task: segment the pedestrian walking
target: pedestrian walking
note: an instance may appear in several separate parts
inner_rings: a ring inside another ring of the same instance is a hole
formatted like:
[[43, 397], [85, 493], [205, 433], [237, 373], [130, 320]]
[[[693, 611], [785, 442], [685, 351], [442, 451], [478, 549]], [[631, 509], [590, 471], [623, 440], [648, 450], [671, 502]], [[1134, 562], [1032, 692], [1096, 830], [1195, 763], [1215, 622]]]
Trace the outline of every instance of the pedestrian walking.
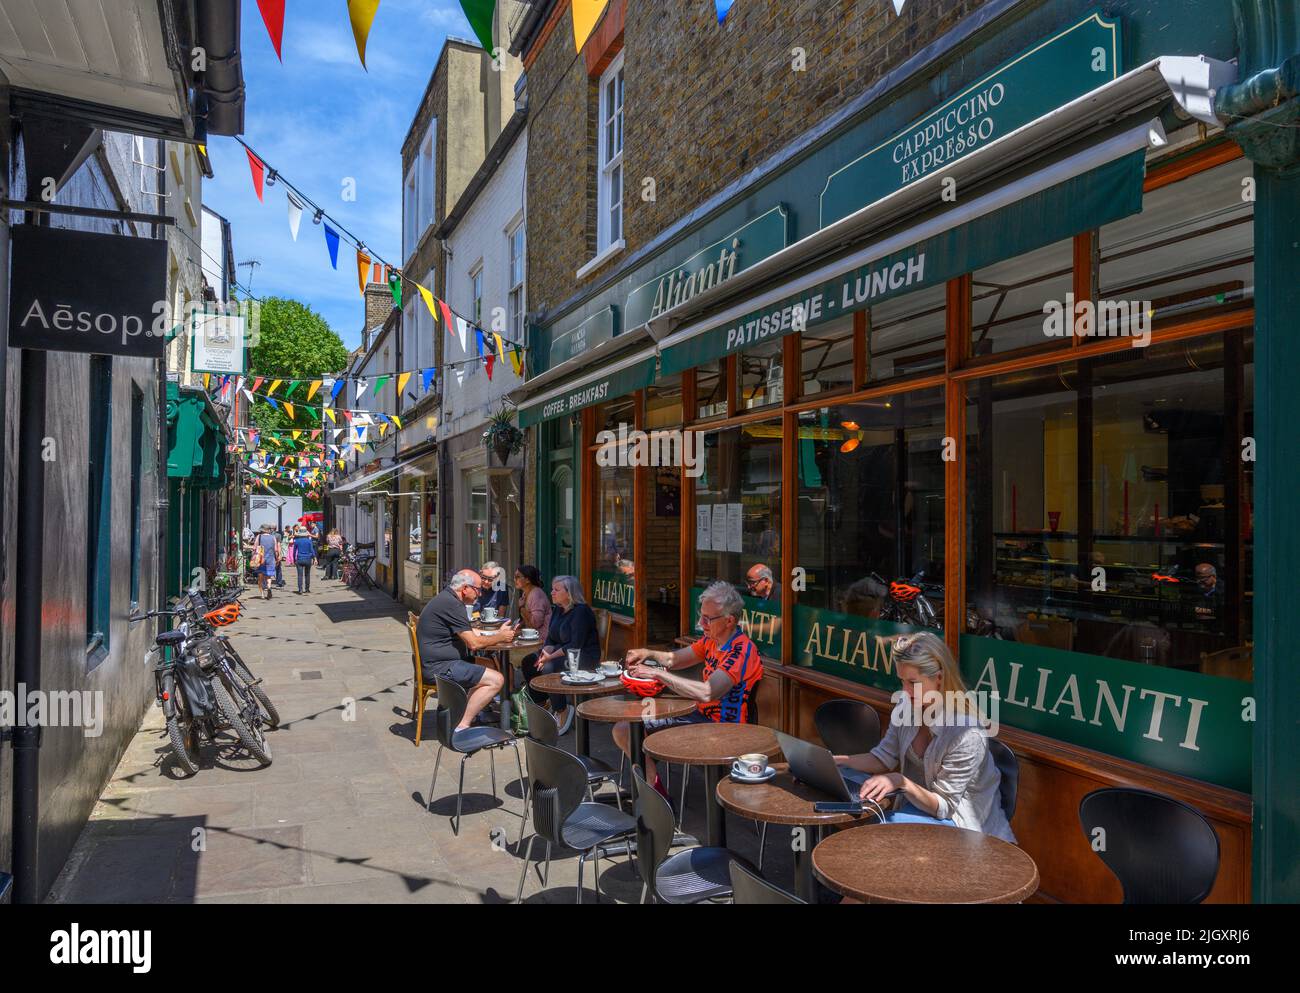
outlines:
[[306, 528], [300, 525], [297, 529], [292, 543], [293, 547], [294, 562], [297, 572], [298, 594], [310, 593], [311, 571], [316, 555], [315, 546]]
[[338, 576], [338, 563], [343, 551], [344, 545], [343, 537], [337, 528], [333, 528], [328, 533], [325, 540], [325, 546], [321, 561], [322, 567], [325, 571], [325, 579], [336, 580]]
[[282, 588], [286, 585], [283, 576], [283, 548], [289, 536], [288, 532], [276, 532], [277, 545], [279, 550], [277, 558], [275, 573], [275, 584], [277, 588]]
[[266, 523], [262, 527], [253, 549], [253, 567], [258, 579], [262, 597], [269, 600], [272, 594], [271, 584], [279, 569], [282, 555], [280, 544], [275, 535], [273, 525]]

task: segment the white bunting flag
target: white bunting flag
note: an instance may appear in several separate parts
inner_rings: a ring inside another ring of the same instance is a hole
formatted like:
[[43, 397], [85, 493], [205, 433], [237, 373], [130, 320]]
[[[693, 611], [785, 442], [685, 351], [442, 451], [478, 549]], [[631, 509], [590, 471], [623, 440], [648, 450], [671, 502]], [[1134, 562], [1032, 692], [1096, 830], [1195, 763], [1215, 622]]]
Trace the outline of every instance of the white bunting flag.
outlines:
[[287, 194], [288, 217], [292, 238], [296, 242], [298, 238], [299, 230], [302, 214], [302, 207], [291, 194]]
[[455, 319], [457, 328], [457, 332], [461, 348], [463, 352], [467, 352], [467, 345], [468, 323], [462, 318], [458, 316]]

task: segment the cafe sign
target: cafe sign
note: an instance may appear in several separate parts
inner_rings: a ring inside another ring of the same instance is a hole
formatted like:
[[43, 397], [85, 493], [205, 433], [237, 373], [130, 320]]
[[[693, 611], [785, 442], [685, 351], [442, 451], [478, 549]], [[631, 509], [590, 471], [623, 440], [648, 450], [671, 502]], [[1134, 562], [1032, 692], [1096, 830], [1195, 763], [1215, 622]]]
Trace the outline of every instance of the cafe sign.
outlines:
[[593, 573], [593, 590], [592, 601], [594, 606], [607, 609], [627, 617], [635, 617], [635, 586], [624, 573], [596, 569]]
[[583, 354], [589, 350], [612, 339], [617, 334], [618, 322], [617, 308], [606, 307], [587, 317], [573, 327], [558, 333], [553, 329], [548, 362], [548, 367], [553, 367]]
[[589, 406], [622, 396], [648, 386], [654, 381], [656, 364], [654, 355], [600, 377], [584, 380], [563, 389], [556, 395], [550, 394], [519, 407], [519, 425], [521, 429], [537, 423], [570, 414]]
[[171, 330], [166, 289], [167, 241], [111, 235], [33, 225], [11, 226], [10, 303], [8, 344], [12, 347], [157, 359], [163, 357], [167, 333]]
[[1011, 59], [930, 113], [879, 143], [829, 176], [820, 200], [821, 227], [825, 227], [921, 179], [1120, 76], [1121, 42], [1119, 22], [1094, 11], [1082, 20]]

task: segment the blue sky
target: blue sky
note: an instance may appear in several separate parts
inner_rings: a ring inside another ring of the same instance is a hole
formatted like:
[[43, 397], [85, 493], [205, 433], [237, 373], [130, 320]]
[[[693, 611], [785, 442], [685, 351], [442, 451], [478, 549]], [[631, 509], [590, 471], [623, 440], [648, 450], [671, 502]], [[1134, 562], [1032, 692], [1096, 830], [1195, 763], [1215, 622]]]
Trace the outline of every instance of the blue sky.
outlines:
[[[254, 0], [243, 0], [242, 50], [246, 95], [245, 141], [275, 168], [391, 264], [399, 264], [401, 230], [401, 146], [447, 35], [473, 38], [458, 0], [381, 0], [367, 46], [368, 73], [360, 64], [343, 0], [323, 4], [288, 0], [282, 46], [283, 64], [278, 61]], [[284, 189], [280, 184], [264, 189], [265, 203], [259, 203], [253, 190], [246, 153], [232, 138], [214, 138], [208, 147], [216, 178], [204, 184], [203, 203], [231, 221], [235, 261], [261, 260], [251, 276], [254, 296], [280, 295], [299, 299], [318, 310], [350, 349], [359, 344], [364, 306], [358, 290], [354, 251], [345, 243], [340, 247], [338, 272], [332, 270], [322, 228], [305, 211], [296, 244], [290, 235]], [[356, 202], [342, 201], [344, 178], [356, 178]], [[247, 287], [250, 269], [239, 267], [239, 282]]]

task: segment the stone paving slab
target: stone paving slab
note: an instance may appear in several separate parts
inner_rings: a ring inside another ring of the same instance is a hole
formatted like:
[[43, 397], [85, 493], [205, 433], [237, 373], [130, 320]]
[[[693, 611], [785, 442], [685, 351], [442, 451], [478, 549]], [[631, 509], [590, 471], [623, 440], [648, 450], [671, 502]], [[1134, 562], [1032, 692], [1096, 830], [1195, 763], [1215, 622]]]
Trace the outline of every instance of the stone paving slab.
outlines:
[[[51, 893], [50, 902], [443, 903], [512, 903], [528, 842], [519, 843], [523, 794], [513, 754], [497, 754], [497, 798], [493, 798], [487, 754], [467, 761], [460, 835], [451, 833], [459, 756], [444, 757], [430, 813], [427, 794], [439, 749], [426, 714], [424, 741], [416, 748], [411, 706], [411, 665], [405, 610], [379, 591], [357, 593], [336, 582], [317, 581], [308, 595], [279, 591], [270, 602], [250, 599], [242, 619], [227, 632], [278, 708], [283, 725], [268, 735], [275, 761], [261, 769], [230, 740], [203, 749], [200, 772], [182, 780], [173, 767], [160, 709], [151, 708], [115, 771]], [[524, 897], [526, 903], [573, 903], [578, 861], [575, 853], [553, 853], [548, 886], [543, 887], [537, 871], [545, 860], [545, 845], [535, 844]], [[601, 901], [637, 902], [642, 884], [622, 855], [602, 860]], [[786, 886], [792, 886], [788, 831], [773, 831], [764, 872]], [[753, 862], [757, 857], [757, 835], [751, 823], [729, 818], [730, 847]], [[685, 829], [703, 834], [703, 777], [697, 769], [691, 780]], [[592, 726], [593, 753], [617, 765], [619, 759], [606, 726]], [[596, 899], [591, 866], [587, 866], [584, 901]], [[680, 770], [674, 770], [673, 793], [678, 794]]]

